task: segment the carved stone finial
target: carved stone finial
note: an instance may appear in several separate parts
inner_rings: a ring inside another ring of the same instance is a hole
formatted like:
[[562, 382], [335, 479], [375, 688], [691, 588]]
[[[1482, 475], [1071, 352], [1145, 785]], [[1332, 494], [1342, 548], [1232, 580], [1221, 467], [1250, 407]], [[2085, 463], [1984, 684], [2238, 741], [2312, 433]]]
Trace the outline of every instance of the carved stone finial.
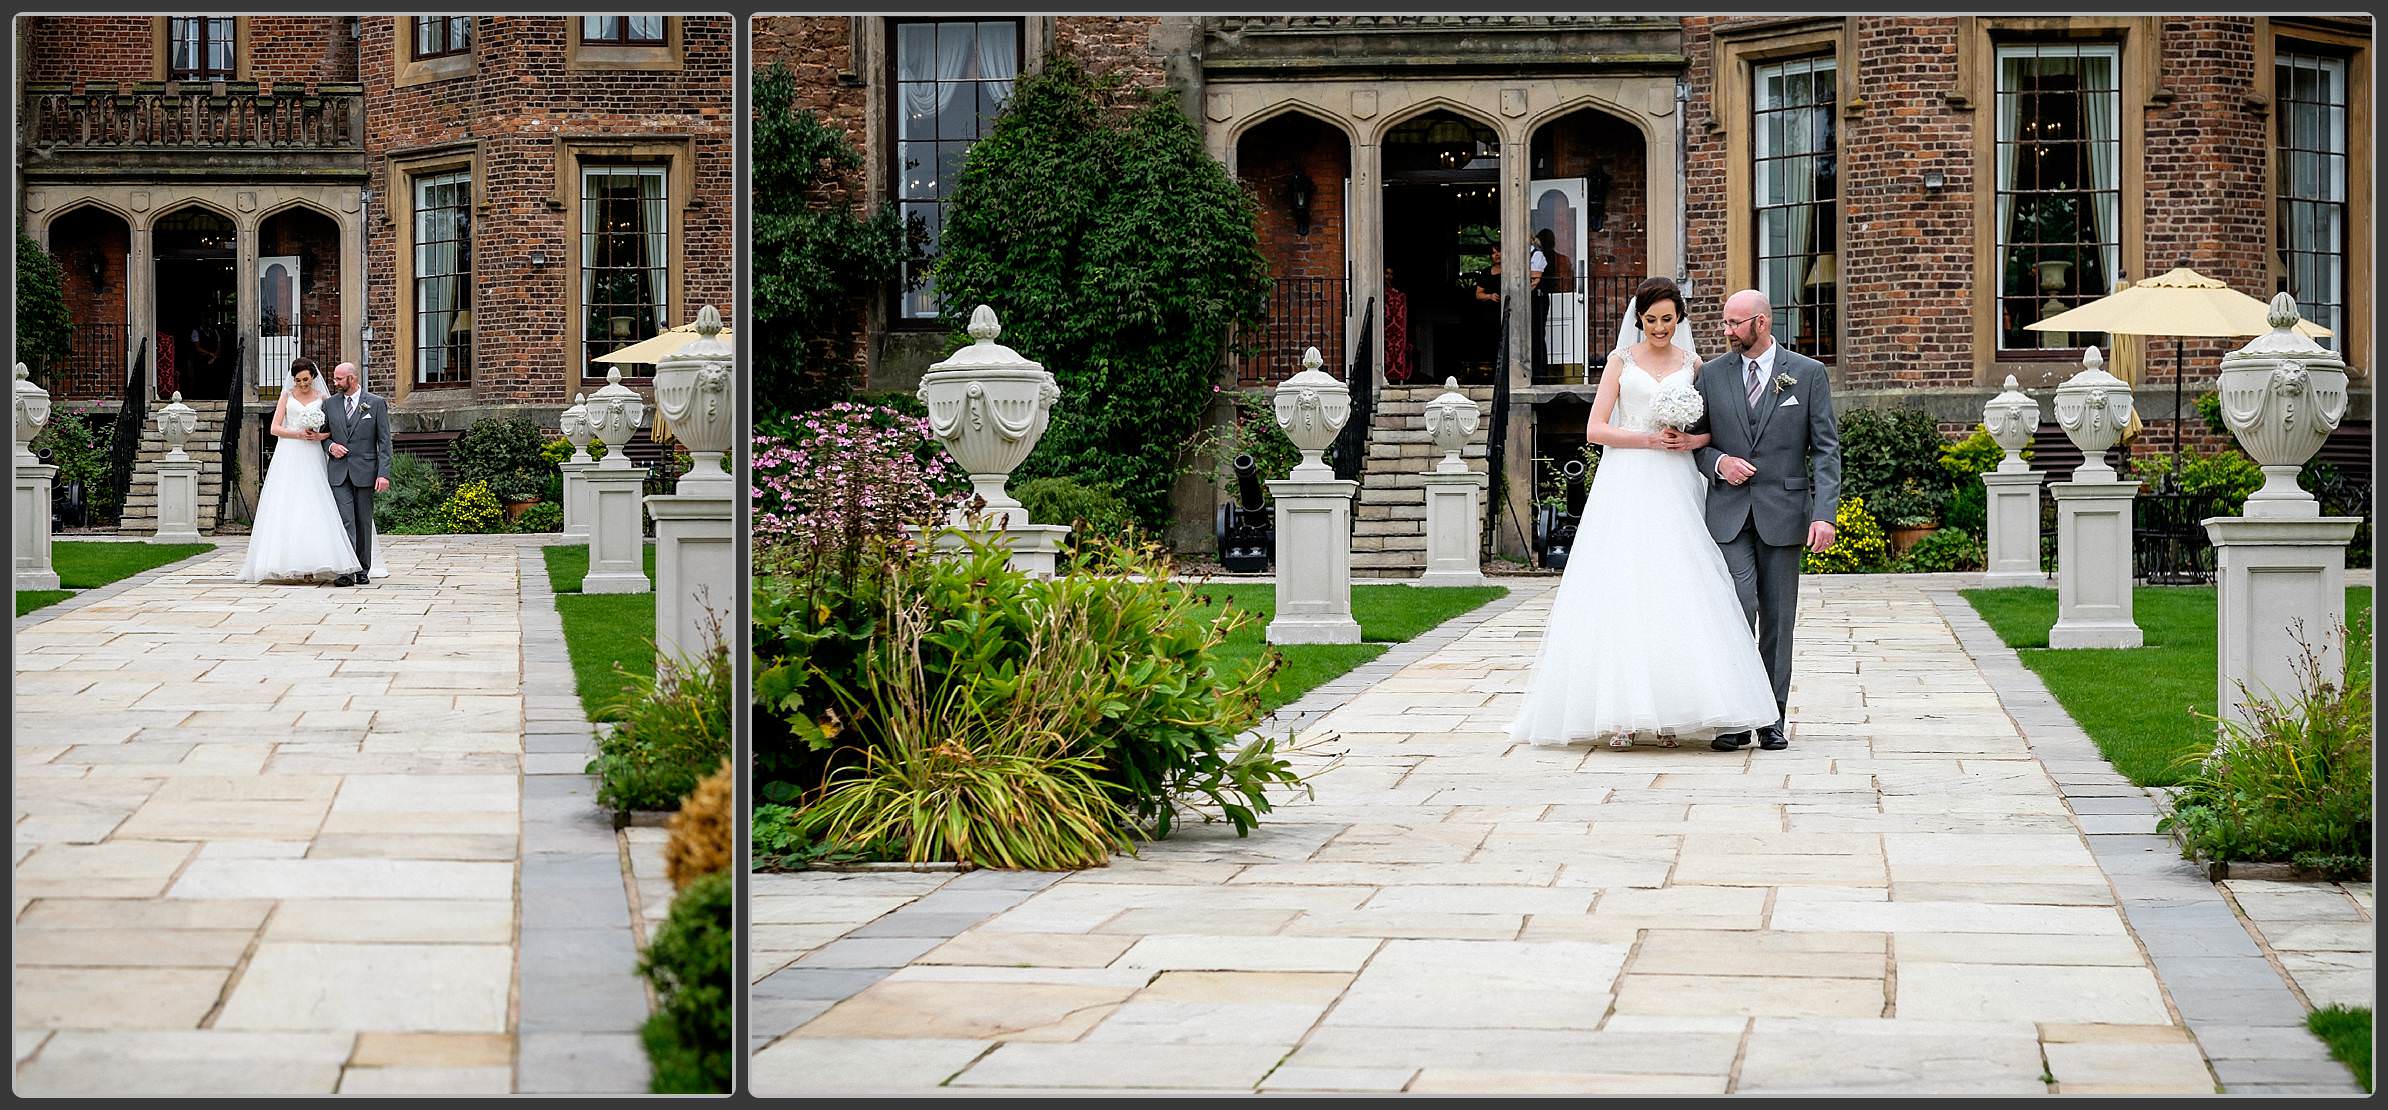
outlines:
[[717, 336], [724, 326], [718, 309], [714, 305], [708, 304], [700, 309], [694, 325], [696, 333], [709, 339]]
[[2302, 319], [2293, 296], [2284, 290], [2275, 295], [2270, 302], [2268, 311], [2267, 322], [2274, 330], [2290, 330]]
[[1323, 365], [1323, 358], [1318, 348], [1313, 346], [1306, 349], [1302, 358], [1302, 364], [1305, 370], [1314, 371], [1320, 370]]
[[1002, 328], [995, 312], [990, 305], [981, 304], [974, 309], [966, 332], [980, 343], [992, 343], [1000, 336]]

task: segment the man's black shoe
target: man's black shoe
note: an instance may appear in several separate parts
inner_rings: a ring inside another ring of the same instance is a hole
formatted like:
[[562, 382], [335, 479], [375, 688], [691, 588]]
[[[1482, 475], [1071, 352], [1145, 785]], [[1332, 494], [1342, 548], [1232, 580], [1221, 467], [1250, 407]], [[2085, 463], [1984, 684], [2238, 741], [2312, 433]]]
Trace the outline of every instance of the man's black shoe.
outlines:
[[1788, 741], [1786, 736], [1780, 728], [1769, 727], [1760, 731], [1758, 739], [1759, 747], [1764, 750], [1781, 750], [1788, 747]]
[[1746, 732], [1720, 734], [1712, 739], [1711, 749], [1722, 752], [1733, 752], [1750, 742], [1750, 733]]
[[333, 580], [331, 584], [336, 587], [347, 587], [355, 584], [354, 576], [346, 575], [341, 575]]

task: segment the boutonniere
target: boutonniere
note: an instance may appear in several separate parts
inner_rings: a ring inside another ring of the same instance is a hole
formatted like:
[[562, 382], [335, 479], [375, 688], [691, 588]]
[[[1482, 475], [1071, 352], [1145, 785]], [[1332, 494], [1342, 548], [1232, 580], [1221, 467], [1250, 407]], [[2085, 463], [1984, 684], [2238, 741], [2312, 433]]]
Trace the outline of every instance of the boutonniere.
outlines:
[[1795, 385], [1797, 380], [1794, 376], [1786, 373], [1777, 375], [1773, 382], [1773, 392], [1778, 395], [1786, 389]]

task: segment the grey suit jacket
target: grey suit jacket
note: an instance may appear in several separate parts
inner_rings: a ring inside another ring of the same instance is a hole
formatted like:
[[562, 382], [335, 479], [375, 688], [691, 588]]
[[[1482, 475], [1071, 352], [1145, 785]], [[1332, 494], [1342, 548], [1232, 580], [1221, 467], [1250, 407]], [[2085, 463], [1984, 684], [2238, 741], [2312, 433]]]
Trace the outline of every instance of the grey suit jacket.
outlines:
[[348, 397], [335, 393], [325, 400], [324, 409], [329, 443], [341, 443], [348, 451], [344, 458], [326, 457], [328, 478], [333, 487], [345, 484], [370, 488], [377, 478], [389, 478], [392, 454], [392, 430], [386, 401], [378, 395], [360, 391], [357, 415], [353, 420], [347, 415]]
[[[1705, 519], [1716, 542], [1728, 542], [1753, 518], [1760, 540], [1774, 546], [1804, 545], [1811, 520], [1833, 521], [1837, 513], [1841, 475], [1838, 431], [1832, 407], [1828, 371], [1821, 363], [1778, 345], [1773, 377], [1790, 376], [1795, 382], [1778, 390], [1772, 377], [1763, 387], [1755, 413], [1747, 401], [1743, 357], [1730, 353], [1706, 363], [1696, 371], [1695, 386], [1702, 394], [1706, 415], [1694, 430], [1710, 433], [1712, 442], [1696, 452], [1700, 472], [1710, 480]], [[1717, 462], [1727, 455], [1750, 461], [1757, 473], [1738, 487], [1717, 476]]]

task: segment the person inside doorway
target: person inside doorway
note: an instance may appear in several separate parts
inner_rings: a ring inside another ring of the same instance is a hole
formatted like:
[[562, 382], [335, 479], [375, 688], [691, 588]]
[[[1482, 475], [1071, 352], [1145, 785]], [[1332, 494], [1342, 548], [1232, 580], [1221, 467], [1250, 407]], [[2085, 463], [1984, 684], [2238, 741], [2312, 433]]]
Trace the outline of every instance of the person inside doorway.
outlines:
[[[1531, 319], [1530, 366], [1535, 381], [1544, 376], [1547, 359], [1545, 328], [1548, 310], [1548, 298], [1543, 288], [1549, 257], [1538, 241], [1530, 249], [1528, 287]], [[1479, 284], [1475, 294], [1477, 300], [1497, 305], [1501, 299], [1502, 249], [1498, 244], [1491, 247], [1491, 264]]]
[[1394, 269], [1389, 266], [1385, 269], [1385, 363], [1387, 381], [1406, 382], [1412, 376], [1414, 364], [1412, 346], [1409, 332], [1409, 299], [1406, 292], [1397, 287]]

